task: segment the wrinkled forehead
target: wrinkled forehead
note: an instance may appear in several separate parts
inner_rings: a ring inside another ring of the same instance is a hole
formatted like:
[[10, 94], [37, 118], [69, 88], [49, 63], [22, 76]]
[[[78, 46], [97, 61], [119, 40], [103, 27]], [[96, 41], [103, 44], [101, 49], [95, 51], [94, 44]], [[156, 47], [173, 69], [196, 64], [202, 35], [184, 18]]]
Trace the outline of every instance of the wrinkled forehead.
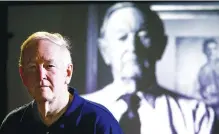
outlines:
[[107, 36], [107, 34], [111, 34], [116, 33], [122, 31], [127, 31], [125, 32], [133, 31], [135, 32], [140, 30], [144, 25], [144, 18], [142, 13], [141, 12], [141, 11], [134, 7], [127, 7], [123, 8], [113, 12], [109, 18], [108, 21], [105, 33]]
[[61, 51], [60, 46], [57, 45], [49, 41], [45, 40], [41, 40], [35, 43], [30, 45], [24, 49], [23, 56], [24, 62], [29, 62], [29, 60], [35, 61], [36, 60], [47, 60], [54, 59], [60, 57], [61, 53]]
[[43, 52], [41, 53], [46, 52], [53, 52], [59, 50], [60, 50], [61, 47], [54, 43], [48, 40], [38, 40], [31, 43], [31, 44], [27, 46], [24, 50], [25, 54], [27, 52], [38, 52], [36, 53]]

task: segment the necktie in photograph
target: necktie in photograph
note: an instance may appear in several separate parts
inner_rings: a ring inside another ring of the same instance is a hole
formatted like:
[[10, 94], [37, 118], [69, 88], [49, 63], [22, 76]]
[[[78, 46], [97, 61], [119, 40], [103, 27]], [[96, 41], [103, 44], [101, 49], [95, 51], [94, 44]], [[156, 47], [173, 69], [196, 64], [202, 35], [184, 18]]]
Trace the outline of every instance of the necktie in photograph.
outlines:
[[127, 103], [128, 107], [127, 111], [124, 113], [119, 122], [122, 129], [123, 129], [124, 133], [125, 134], [140, 134], [140, 127], [141, 129], [140, 119], [137, 111], [139, 107], [140, 98], [135, 94], [128, 94], [121, 97], [126, 103]]

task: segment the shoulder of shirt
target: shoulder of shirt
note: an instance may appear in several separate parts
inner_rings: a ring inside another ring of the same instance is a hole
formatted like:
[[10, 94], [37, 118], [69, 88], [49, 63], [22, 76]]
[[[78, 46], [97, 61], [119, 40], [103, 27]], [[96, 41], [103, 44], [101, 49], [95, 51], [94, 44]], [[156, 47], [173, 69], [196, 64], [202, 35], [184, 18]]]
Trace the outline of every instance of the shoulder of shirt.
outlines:
[[209, 63], [206, 63], [200, 67], [199, 73], [205, 73], [211, 70], [210, 69]]
[[159, 89], [153, 91], [153, 92], [157, 92], [156, 99], [162, 98], [165, 97], [165, 98], [173, 100], [177, 102], [185, 102], [189, 104], [198, 105], [205, 105], [205, 103], [200, 100], [198, 100], [190, 96], [187, 96], [183, 94], [175, 92], [171, 90], [166, 89], [162, 87], [157, 88]]
[[15, 121], [20, 121], [22, 119], [23, 115], [26, 110], [32, 103], [32, 102], [25, 104], [13, 110], [7, 114], [2, 123], [3, 124], [8, 121], [17, 122]]
[[[72, 101], [77, 101], [78, 104], [78, 102], [81, 104], [79, 104], [81, 107], [81, 113], [84, 115], [92, 115], [94, 117], [102, 116], [105, 117], [114, 118], [114, 117], [110, 111], [104, 106], [96, 102], [91, 101], [85, 98], [80, 96], [77, 92], [74, 93], [76, 93], [75, 95], [76, 99]], [[70, 88], [73, 90], [74, 89], [76, 92], [76, 89], [75, 88]], [[74, 106], [74, 103], [73, 104]]]
[[84, 99], [85, 103], [83, 109], [83, 111], [85, 114], [96, 113], [96, 116], [108, 116], [114, 118], [110, 111], [104, 106], [98, 103], [88, 100]]
[[[169, 94], [163, 94], [163, 97], [164, 95], [166, 99], [176, 102], [177, 105], [186, 105], [188, 108], [197, 109], [195, 110], [199, 109], [212, 110], [212, 108], [211, 107], [206, 105], [203, 101], [196, 99], [192, 97], [177, 93], [172, 92]], [[162, 98], [161, 96], [158, 98]]]

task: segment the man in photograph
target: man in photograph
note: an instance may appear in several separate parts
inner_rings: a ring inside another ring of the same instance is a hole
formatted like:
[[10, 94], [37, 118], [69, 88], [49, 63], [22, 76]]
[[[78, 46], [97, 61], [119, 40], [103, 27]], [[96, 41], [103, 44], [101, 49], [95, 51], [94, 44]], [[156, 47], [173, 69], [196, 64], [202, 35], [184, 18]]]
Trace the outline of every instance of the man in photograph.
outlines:
[[198, 75], [200, 93], [205, 103], [213, 107], [218, 116], [219, 114], [219, 45], [217, 41], [215, 39], [212, 38], [204, 40], [203, 47], [203, 53], [205, 54], [207, 61], [201, 68]]
[[167, 44], [167, 39], [162, 21], [159, 17], [156, 12], [150, 10], [149, 6], [142, 4], [138, 5], [130, 2], [122, 2], [112, 5], [106, 12], [100, 33], [99, 44], [99, 48], [104, 61], [107, 65], [111, 67], [111, 71], [113, 78], [113, 82], [98, 91], [88, 94], [82, 96], [87, 99], [100, 103], [107, 107], [113, 114], [119, 122], [125, 134], [195, 134], [208, 134], [212, 133], [214, 118], [214, 112], [212, 108], [192, 98], [180, 95], [163, 88], [157, 83], [157, 79], [155, 74], [156, 70], [156, 62], [160, 60]]

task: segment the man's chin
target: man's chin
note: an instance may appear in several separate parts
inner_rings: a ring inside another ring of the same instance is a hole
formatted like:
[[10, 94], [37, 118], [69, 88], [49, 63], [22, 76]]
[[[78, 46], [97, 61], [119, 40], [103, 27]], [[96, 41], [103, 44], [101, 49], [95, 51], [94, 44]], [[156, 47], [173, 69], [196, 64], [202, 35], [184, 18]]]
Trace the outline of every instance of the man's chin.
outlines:
[[40, 96], [42, 97], [38, 97], [34, 99], [38, 102], [44, 103], [45, 102], [51, 102], [55, 99], [54, 98], [45, 96]]

